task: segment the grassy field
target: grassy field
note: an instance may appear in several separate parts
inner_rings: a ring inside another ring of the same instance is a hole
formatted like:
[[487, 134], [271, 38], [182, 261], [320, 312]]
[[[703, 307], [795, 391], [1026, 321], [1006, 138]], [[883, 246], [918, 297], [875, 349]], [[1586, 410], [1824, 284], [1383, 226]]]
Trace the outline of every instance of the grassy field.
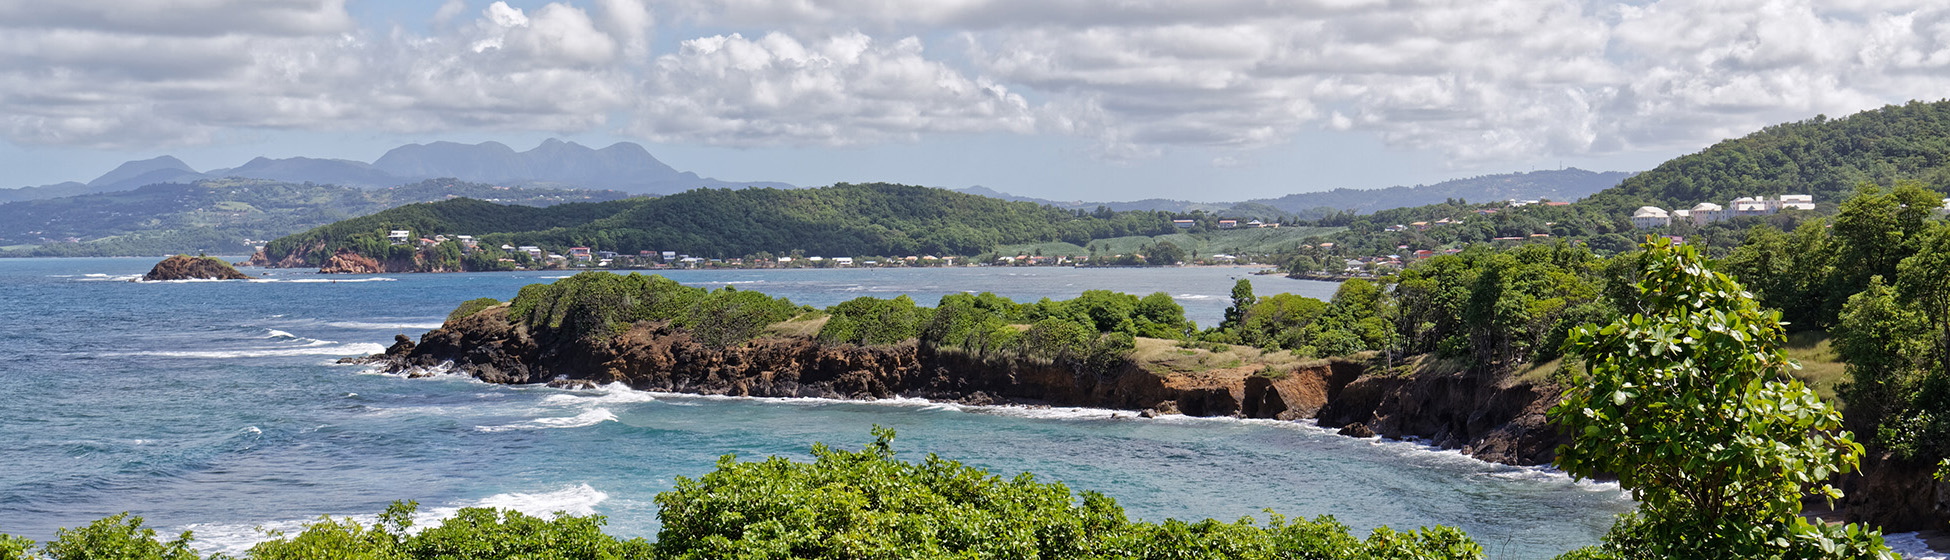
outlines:
[[1156, 236], [1132, 236], [1094, 240], [1087, 246], [1061, 242], [1009, 245], [999, 247], [993, 254], [999, 256], [1028, 255], [1059, 256], [1088, 256], [1093, 246], [1100, 255], [1130, 254], [1138, 252], [1140, 247], [1167, 240], [1185, 250], [1189, 256], [1203, 257], [1215, 254], [1270, 253], [1283, 250], [1291, 250], [1309, 238], [1327, 236], [1345, 229], [1336, 227], [1285, 227], [1225, 230], [1199, 233], [1181, 233]]
[[1303, 364], [1321, 360], [1300, 357], [1289, 351], [1267, 351], [1249, 346], [1214, 344], [1202, 344], [1195, 348], [1182, 348], [1176, 340], [1137, 338], [1132, 359], [1146, 370], [1159, 374], [1174, 373], [1192, 373], [1220, 369], [1228, 369], [1254, 365], [1264, 365], [1262, 373], [1284, 374]]
[[1836, 398], [1836, 386], [1850, 379], [1843, 364], [1831, 348], [1828, 334], [1821, 331], [1809, 331], [1790, 335], [1784, 350], [1789, 357], [1799, 362], [1803, 368], [1793, 374], [1813, 389], [1826, 401], [1839, 402]]

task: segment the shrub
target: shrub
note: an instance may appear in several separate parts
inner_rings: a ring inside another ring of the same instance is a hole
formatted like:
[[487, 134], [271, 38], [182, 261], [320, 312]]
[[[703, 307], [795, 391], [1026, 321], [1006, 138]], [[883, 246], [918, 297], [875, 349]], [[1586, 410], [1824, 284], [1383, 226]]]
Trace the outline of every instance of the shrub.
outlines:
[[493, 298], [483, 297], [465, 301], [449, 314], [445, 321], [450, 324], [473, 315], [487, 308], [499, 305], [500, 301]]

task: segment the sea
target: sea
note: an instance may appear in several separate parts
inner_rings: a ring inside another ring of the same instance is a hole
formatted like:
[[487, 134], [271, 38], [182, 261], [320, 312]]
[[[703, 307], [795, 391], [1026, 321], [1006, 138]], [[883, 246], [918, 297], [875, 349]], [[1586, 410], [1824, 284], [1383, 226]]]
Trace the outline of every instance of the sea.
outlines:
[[[872, 440], [871, 426], [894, 428], [896, 453], [913, 460], [933, 453], [1007, 477], [1022, 473], [1115, 497], [1133, 518], [1149, 520], [1331, 515], [1363, 536], [1375, 527], [1460, 526], [1497, 559], [1545, 558], [1595, 541], [1632, 502], [1615, 484], [1578, 480], [1547, 469], [1496, 465], [1414, 442], [1344, 437], [1312, 423], [1221, 418], [1138, 418], [1126, 411], [1074, 408], [974, 407], [907, 399], [874, 402], [710, 397], [642, 392], [619, 386], [582, 390], [485, 384], [457, 374], [409, 379], [335, 361], [382, 351], [396, 333], [416, 336], [437, 327], [456, 304], [477, 297], [512, 298], [523, 285], [562, 278], [563, 272], [325, 275], [302, 269], [243, 269], [254, 281], [135, 282], [155, 258], [0, 260], [0, 428], [0, 532], [47, 541], [58, 529], [129, 511], [165, 533], [192, 531], [199, 551], [239, 553], [272, 531], [295, 531], [323, 515], [369, 520], [395, 500], [416, 500], [425, 524], [471, 505], [606, 516], [613, 536], [654, 538], [659, 527], [654, 497], [683, 477], [701, 477], [723, 456], [808, 458], [813, 442], [854, 449]], [[1188, 267], [1152, 269], [987, 268], [662, 271], [673, 280], [701, 287], [737, 286], [823, 307], [861, 296], [909, 295], [926, 305], [949, 293], [990, 291], [1020, 301], [1070, 298], [1088, 289], [1171, 294], [1200, 326], [1218, 323], [1236, 279], [1249, 278], [1260, 295], [1287, 293], [1330, 299], [1337, 284], [1249, 274], [1253, 269]]]

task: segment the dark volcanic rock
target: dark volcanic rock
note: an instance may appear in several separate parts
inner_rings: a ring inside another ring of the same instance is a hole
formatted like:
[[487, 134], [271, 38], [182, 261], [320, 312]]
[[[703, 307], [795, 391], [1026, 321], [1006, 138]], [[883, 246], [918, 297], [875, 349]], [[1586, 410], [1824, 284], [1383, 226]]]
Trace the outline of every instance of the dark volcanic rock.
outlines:
[[142, 279], [150, 281], [199, 279], [232, 280], [253, 279], [243, 274], [221, 259], [210, 257], [192, 257], [185, 255], [176, 255], [165, 259], [157, 264]]

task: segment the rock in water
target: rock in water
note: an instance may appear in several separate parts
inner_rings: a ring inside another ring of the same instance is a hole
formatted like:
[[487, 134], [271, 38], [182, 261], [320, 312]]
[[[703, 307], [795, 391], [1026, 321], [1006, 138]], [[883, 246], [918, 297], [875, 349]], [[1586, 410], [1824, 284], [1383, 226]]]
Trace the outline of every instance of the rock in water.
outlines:
[[176, 255], [165, 259], [157, 264], [143, 278], [149, 281], [199, 279], [234, 280], [253, 279], [250, 276], [243, 274], [222, 259], [211, 257], [192, 257], [185, 255]]
[[1350, 423], [1339, 430], [1338, 434], [1344, 436], [1360, 438], [1368, 438], [1375, 437], [1376, 433], [1368, 426], [1362, 423]]

